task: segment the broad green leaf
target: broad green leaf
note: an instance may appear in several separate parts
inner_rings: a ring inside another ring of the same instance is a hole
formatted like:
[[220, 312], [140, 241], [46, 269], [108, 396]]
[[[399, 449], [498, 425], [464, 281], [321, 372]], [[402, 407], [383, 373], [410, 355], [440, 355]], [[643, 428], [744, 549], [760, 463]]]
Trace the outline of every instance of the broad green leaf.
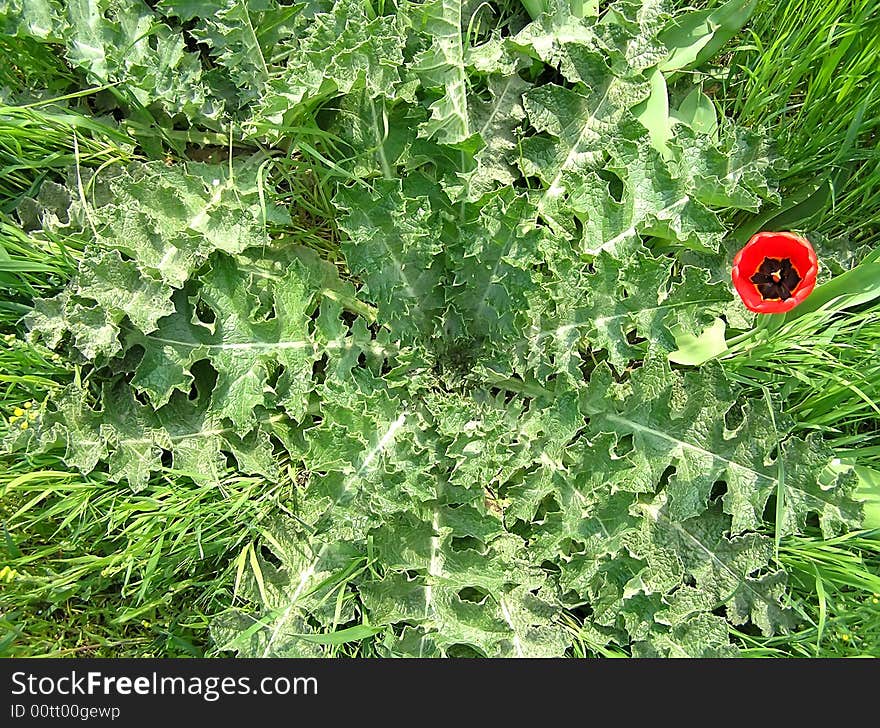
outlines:
[[675, 122], [687, 124], [696, 132], [713, 138], [717, 135], [718, 125], [715, 107], [711, 99], [704, 94], [700, 89], [695, 87], [685, 98], [676, 110], [671, 113], [671, 117]]
[[[594, 430], [632, 437], [633, 449], [628, 456], [635, 470], [624, 475], [628, 488], [644, 480], [658, 479], [669, 467], [666, 510], [675, 520], [685, 520], [703, 513], [716, 483], [722, 483], [724, 512], [731, 515], [733, 534], [759, 527], [767, 501], [778, 489], [778, 471], [770, 456], [776, 440], [769, 419], [758, 406], [732, 401], [729, 386], [712, 370], [674, 375], [658, 362], [639, 368], [628, 385], [604, 387], [608, 374], [591, 380], [591, 395], [585, 406]], [[785, 462], [785, 511], [777, 520], [782, 535], [800, 532], [810, 514], [816, 514], [826, 536], [857, 524], [861, 516], [859, 505], [851, 499], [852, 480], [841, 476], [831, 488], [820, 485], [818, 478], [831, 456], [815, 439], [789, 438], [781, 443], [781, 451], [775, 455]], [[609, 397], [618, 398], [619, 403], [608, 409]]]
[[859, 480], [854, 495], [856, 499], [862, 501], [865, 514], [863, 524], [865, 528], [880, 531], [880, 471], [863, 466], [855, 466], [854, 471]]
[[467, 20], [463, 16], [465, 3], [460, 0], [432, 0], [422, 5], [411, 4], [410, 8], [414, 17], [412, 21], [417, 30], [429, 38], [430, 46], [416, 57], [413, 69], [419, 76], [423, 87], [429, 91], [438, 90], [440, 98], [431, 104], [431, 118], [420, 127], [420, 134], [446, 144], [455, 144], [465, 141], [472, 133], [468, 104], [466, 57], [468, 50], [463, 24]]
[[667, 87], [663, 74], [658, 69], [653, 69], [648, 75], [651, 90], [648, 98], [632, 110], [640, 123], [648, 130], [652, 145], [665, 159], [671, 157], [671, 153], [666, 143], [672, 136]]
[[698, 336], [682, 331], [675, 336], [675, 342], [678, 348], [668, 354], [668, 359], [674, 363], [689, 366], [698, 366], [724, 353], [728, 349], [725, 337], [726, 325], [723, 319], [717, 317], [711, 325], [704, 329]]
[[294, 123], [299, 112], [330, 97], [362, 90], [372, 99], [382, 95], [390, 95], [400, 86], [404, 39], [400, 34], [397, 18], [390, 16], [367, 17], [364, 4], [355, 0], [345, 0], [333, 4], [331, 10], [299, 19], [294, 36], [278, 41], [279, 52], [283, 53], [286, 63], [279, 69], [267, 68], [268, 82], [257, 100], [253, 115], [244, 126], [249, 133], [275, 141], [283, 137], [285, 125]]
[[598, 14], [599, 0], [572, 0], [571, 2], [560, 0], [523, 0], [522, 4], [533, 19], [537, 19], [543, 13], [550, 11], [553, 7], [561, 4], [570, 9], [572, 14], [576, 17], [594, 16]]
[[7, 35], [29, 35], [39, 39], [46, 39], [55, 38], [61, 24], [59, 10], [48, 0], [5, 0], [0, 6], [0, 26]]
[[[795, 622], [793, 613], [781, 603], [785, 580], [784, 572], [768, 568], [773, 549], [772, 539], [753, 533], [727, 538], [724, 534], [728, 518], [713, 509], [701, 516], [680, 521], [667, 515], [660, 498], [660, 503], [644, 504], [645, 515], [640, 532], [629, 542], [633, 554], [646, 562], [646, 568], [634, 577], [628, 589], [642, 591], [649, 595], [658, 589], [665, 593], [671, 583], [677, 583], [687, 576], [693, 580], [696, 589], [688, 591], [703, 602], [702, 607], [716, 609], [723, 606], [731, 623], [739, 625], [751, 620], [766, 635], [788, 630]], [[677, 621], [673, 615], [680, 610], [686, 614], [695, 606], [691, 598], [686, 611], [682, 610], [684, 597], [677, 593], [667, 611], [654, 615], [657, 621]]]
[[438, 288], [442, 274], [439, 255], [442, 248], [438, 232], [442, 225], [438, 213], [432, 210], [430, 198], [409, 198], [398, 182], [376, 182], [376, 194], [357, 188], [340, 190], [337, 205], [348, 213], [341, 223], [351, 240], [342, 246], [352, 270], [364, 278], [370, 298], [379, 308], [381, 317], [405, 343], [410, 343], [414, 337], [431, 334], [440, 304]]
[[678, 342], [673, 332], [696, 334], [712, 319], [712, 312], [720, 311], [726, 305], [727, 291], [725, 287], [707, 283], [703, 272], [691, 267], [685, 268], [681, 280], [670, 284], [668, 263], [662, 258], [654, 258], [640, 253], [620, 259], [602, 252], [594, 264], [595, 272], [586, 278], [587, 304], [579, 315], [583, 322], [582, 330], [594, 348], [606, 350], [610, 363], [622, 368], [631, 360], [644, 358], [645, 350], [631, 343], [632, 334], [647, 341], [650, 346], [665, 352], [673, 350]]
[[447, 191], [454, 200], [460, 196], [473, 203], [496, 186], [511, 186], [517, 178], [515, 166], [519, 139], [518, 130], [525, 118], [525, 112], [522, 105], [522, 93], [530, 87], [517, 74], [506, 76], [491, 76], [488, 82], [489, 101], [478, 99], [469, 101], [470, 127], [478, 136], [481, 146], [474, 156], [474, 170], [458, 173], [462, 181], [455, 185], [447, 185]]
[[217, 3], [164, 0], [158, 4], [158, 10], [169, 17], [175, 17], [190, 24], [192, 36], [209, 48], [212, 58], [227, 71], [229, 78], [241, 92], [242, 99], [252, 99], [262, 91], [269, 78], [271, 61], [278, 42], [288, 39], [293, 31], [294, 20], [301, 10], [297, 5], [285, 6], [271, 0], [227, 0]]
[[592, 79], [587, 94], [550, 84], [536, 88], [524, 94], [524, 103], [530, 122], [543, 135], [530, 137], [522, 142], [522, 165], [524, 174], [540, 178], [546, 188], [539, 197], [538, 212], [555, 227], [564, 229], [561, 206], [567, 194], [583, 185], [583, 178], [586, 173], [599, 167], [607, 150], [608, 138], [613, 139], [620, 134], [619, 128], [626, 112], [645, 98], [649, 92], [647, 84], [637, 80], [621, 79], [612, 74], [598, 54], [587, 54], [577, 50], [578, 60], [585, 70], [584, 75]]
[[231, 177], [224, 165], [202, 167], [194, 165], [187, 169], [150, 164], [134, 168], [132, 172], [109, 182], [114, 201], [92, 213], [100, 245], [117, 250], [136, 261], [145, 275], [161, 279], [171, 287], [180, 288], [193, 272], [201, 266], [216, 249], [233, 255], [247, 248], [265, 245], [268, 240], [263, 210], [260, 205], [256, 169], [242, 169]]
[[102, 386], [98, 408], [88, 406], [89, 393], [75, 384], [67, 387], [54, 404], [30, 429], [12, 434], [7, 438], [7, 447], [39, 449], [61, 445], [65, 463], [84, 472], [91, 472], [102, 462], [106, 463], [108, 478], [113, 481], [126, 480], [135, 491], [146, 485], [150, 473], [163, 469], [163, 451], [171, 455], [171, 466], [175, 472], [198, 482], [217, 483], [227, 467], [227, 453], [234, 458], [243, 473], [258, 473], [268, 478], [277, 477], [277, 469], [269, 440], [263, 432], [242, 436], [207, 409], [204, 404], [191, 402], [183, 395], [176, 395], [165, 405], [157, 409], [143, 405], [135, 399], [133, 390], [122, 380], [117, 379]]
[[183, 35], [154, 20], [152, 13], [146, 5], [136, 0], [73, 0], [66, 4], [63, 24], [55, 30], [55, 35], [64, 38], [67, 58], [73, 66], [83, 70], [90, 82], [97, 84], [120, 83], [123, 90], [144, 107], [157, 107], [170, 116], [181, 114], [190, 119], [215, 120], [222, 112], [222, 102], [215, 98], [205, 83], [198, 56], [187, 50]]
[[697, 65], [713, 57], [734, 36], [750, 17], [757, 4], [757, 0], [730, 0], [719, 7], [690, 12], [676, 17], [662, 33], [659, 38], [670, 51], [669, 57], [659, 66], [661, 71], [675, 71]]
[[676, 177], [655, 149], [641, 139], [636, 144], [624, 145], [614, 153], [603, 171], [587, 175], [585, 183], [570, 196], [569, 204], [583, 224], [584, 252], [595, 255], [603, 251], [621, 254], [643, 236], [651, 236], [675, 242], [698, 251], [711, 251], [717, 248], [723, 227], [715, 214], [700, 201], [697, 185], [703, 182], [692, 177]]
[[218, 375], [211, 396], [214, 411], [247, 433], [254, 420], [254, 407], [268, 403], [271, 390], [268, 381], [273, 374], [277, 375], [276, 385], [284, 394], [284, 408], [294, 419], [300, 419], [306, 411], [312, 364], [316, 349], [308, 329], [308, 319], [314, 307], [314, 291], [308, 290], [306, 277], [295, 262], [275, 281], [267, 295], [270, 308], [263, 316], [253, 314], [260, 304], [254, 278], [257, 273], [230, 256], [216, 256], [210, 264], [210, 269], [202, 275], [199, 288], [191, 294], [186, 290], [174, 294], [175, 311], [162, 319], [155, 331], [140, 329], [132, 332], [125, 343], [144, 350], [132, 381], [133, 386], [146, 392], [156, 407], [165, 404], [174, 390], [188, 393], [193, 380], [192, 367], [201, 360], [208, 361]]

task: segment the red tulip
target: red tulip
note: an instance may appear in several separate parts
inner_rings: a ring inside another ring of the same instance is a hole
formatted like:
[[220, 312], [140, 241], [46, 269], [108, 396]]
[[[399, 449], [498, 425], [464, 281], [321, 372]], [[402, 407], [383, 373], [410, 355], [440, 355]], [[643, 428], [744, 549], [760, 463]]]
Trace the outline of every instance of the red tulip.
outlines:
[[803, 301], [814, 289], [818, 270], [818, 264], [815, 252], [807, 238], [789, 232], [759, 232], [753, 236], [734, 258], [732, 272], [733, 283], [743, 302], [749, 310], [759, 313], [782, 313], [792, 309]]

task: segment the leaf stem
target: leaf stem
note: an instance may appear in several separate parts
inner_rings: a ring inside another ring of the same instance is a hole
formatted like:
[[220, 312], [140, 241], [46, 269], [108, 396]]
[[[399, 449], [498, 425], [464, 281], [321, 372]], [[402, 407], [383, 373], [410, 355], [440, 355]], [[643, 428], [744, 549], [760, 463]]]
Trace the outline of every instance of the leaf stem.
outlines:
[[377, 309], [374, 307], [353, 297], [345, 295], [334, 289], [326, 288], [321, 291], [323, 296], [339, 303], [347, 310], [353, 313], [363, 316], [368, 319], [371, 323], [376, 321], [377, 315]]

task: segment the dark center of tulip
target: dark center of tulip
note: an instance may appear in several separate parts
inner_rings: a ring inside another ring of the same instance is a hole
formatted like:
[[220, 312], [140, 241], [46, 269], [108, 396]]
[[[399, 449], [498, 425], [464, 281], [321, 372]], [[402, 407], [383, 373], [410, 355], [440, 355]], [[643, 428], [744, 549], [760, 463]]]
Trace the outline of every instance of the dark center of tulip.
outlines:
[[791, 297], [794, 290], [802, 279], [792, 264], [790, 259], [765, 258], [757, 271], [750, 279], [755, 285], [764, 300], [780, 300], [784, 301]]

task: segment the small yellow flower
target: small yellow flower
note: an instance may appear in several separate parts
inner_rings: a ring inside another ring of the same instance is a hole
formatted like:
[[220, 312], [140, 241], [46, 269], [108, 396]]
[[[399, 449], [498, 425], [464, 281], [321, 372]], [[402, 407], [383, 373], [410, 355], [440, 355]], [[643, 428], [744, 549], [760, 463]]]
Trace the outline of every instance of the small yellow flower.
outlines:
[[21, 429], [23, 430], [27, 430], [29, 427], [29, 423], [26, 421], [24, 421], [21, 425]]
[[872, 598], [872, 603], [875, 604], [876, 604], [880, 603], [880, 599], [876, 598], [878, 597], [873, 597], [875, 598]]
[[5, 565], [0, 571], [0, 581], [4, 581], [7, 583], [12, 583], [14, 579], [18, 576], [18, 572]]
[[29, 413], [28, 418], [29, 420], [33, 421], [38, 418], [38, 413], [34, 411], [33, 411]]
[[28, 402], [23, 405], [23, 406], [25, 410], [28, 410], [32, 408], [33, 404], [32, 402]]
[[848, 634], [844, 634], [842, 635], [841, 636], [841, 640], [845, 642], [848, 642], [850, 638]]
[[23, 415], [24, 414], [24, 410], [20, 407], [16, 407], [13, 411], [14, 416], [19, 417]]
[[10, 424], [14, 423], [14, 422], [19, 418], [13, 415], [9, 419]]

